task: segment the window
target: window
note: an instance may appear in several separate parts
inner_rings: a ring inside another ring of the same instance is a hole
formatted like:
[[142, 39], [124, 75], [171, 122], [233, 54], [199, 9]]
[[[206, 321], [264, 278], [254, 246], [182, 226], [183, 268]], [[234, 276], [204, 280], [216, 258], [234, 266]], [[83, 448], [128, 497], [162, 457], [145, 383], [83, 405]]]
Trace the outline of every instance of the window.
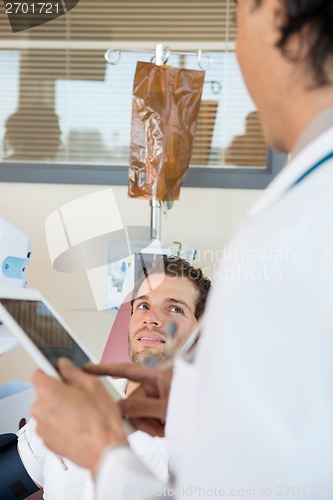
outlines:
[[[244, 86], [234, 53], [236, 30], [234, 22], [235, 8], [233, 0], [180, 0], [176, 1], [154, 0], [141, 1], [135, 0], [107, 1], [81, 0], [69, 13], [41, 26], [13, 34], [2, 4], [0, 8], [0, 60], [2, 69], [0, 103], [0, 180], [45, 182], [126, 184], [130, 135], [132, 82], [137, 59], [150, 62], [156, 42], [161, 41], [173, 51], [195, 53], [200, 49], [208, 53], [214, 63], [206, 72], [205, 84], [190, 168], [184, 185], [240, 187], [264, 187], [284, 159], [266, 150], [255, 108]], [[167, 64], [198, 69], [197, 56], [172, 54]], [[108, 48], [124, 49], [117, 65], [107, 65], [103, 54]], [[140, 53], [141, 48], [152, 53]]]

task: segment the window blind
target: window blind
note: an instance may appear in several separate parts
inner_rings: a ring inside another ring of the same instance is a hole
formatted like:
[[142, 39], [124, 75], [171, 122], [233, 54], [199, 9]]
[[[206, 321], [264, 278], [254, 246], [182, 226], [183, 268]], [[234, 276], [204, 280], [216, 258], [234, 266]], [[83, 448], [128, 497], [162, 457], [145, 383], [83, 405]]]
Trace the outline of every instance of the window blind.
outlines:
[[[234, 43], [236, 36], [234, 0], [215, 0], [207, 2], [200, 0], [164, 1], [102, 1], [80, 0], [76, 7], [66, 14], [43, 25], [17, 33], [13, 33], [2, 2], [0, 6], [0, 62], [2, 69], [0, 80], [0, 157], [2, 161], [58, 163], [102, 164], [128, 166], [131, 112], [131, 94], [136, 61], [141, 60], [151, 61], [156, 43], [162, 42], [174, 51], [195, 53], [199, 49], [206, 51], [214, 63], [206, 72], [204, 90], [191, 162], [191, 166], [228, 167], [249, 166], [263, 168], [266, 164], [266, 149], [257, 119], [255, 108], [244, 86], [238, 67], [234, 51]], [[170, 56], [169, 65], [199, 69], [196, 55], [175, 55]], [[110, 48], [125, 48], [117, 65], [106, 65], [103, 52]], [[140, 53], [140, 49], [150, 49], [151, 53]]]

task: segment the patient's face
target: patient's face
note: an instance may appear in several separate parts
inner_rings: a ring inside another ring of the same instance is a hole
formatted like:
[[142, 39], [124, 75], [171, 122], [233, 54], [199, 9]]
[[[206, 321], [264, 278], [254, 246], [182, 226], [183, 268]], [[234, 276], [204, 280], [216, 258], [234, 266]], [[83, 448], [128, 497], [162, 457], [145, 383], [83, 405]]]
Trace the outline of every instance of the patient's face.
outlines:
[[[128, 338], [129, 356], [133, 362], [140, 362], [147, 356], [152, 356], [160, 362], [169, 360], [189, 336], [197, 322], [195, 315], [195, 308], [198, 296], [198, 292], [192, 282], [184, 277], [165, 276], [159, 272], [148, 277], [141, 286], [133, 305], [133, 312], [129, 324], [129, 334]], [[166, 339], [167, 325], [174, 322], [178, 326], [174, 339]]]

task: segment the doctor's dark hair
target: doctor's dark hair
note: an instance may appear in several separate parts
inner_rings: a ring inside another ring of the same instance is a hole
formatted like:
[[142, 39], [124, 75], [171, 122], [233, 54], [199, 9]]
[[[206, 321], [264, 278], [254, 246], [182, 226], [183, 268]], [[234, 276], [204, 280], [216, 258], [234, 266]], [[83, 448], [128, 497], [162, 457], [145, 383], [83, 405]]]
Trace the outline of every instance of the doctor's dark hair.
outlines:
[[[309, 46], [306, 58], [312, 70], [315, 81], [318, 87], [333, 83], [327, 72], [327, 65], [333, 62], [333, 4], [332, 0], [281, 0], [285, 11], [285, 21], [281, 28], [281, 37], [276, 46], [281, 49], [283, 54], [289, 57], [286, 48], [288, 41], [294, 34], [299, 33], [303, 30], [302, 34]], [[297, 60], [297, 56], [291, 60]], [[303, 31], [305, 29], [310, 31]]]
[[[315, 86], [319, 87], [332, 84], [333, 82], [328, 73], [328, 65], [333, 63], [333, 0], [279, 0], [284, 10], [284, 21], [280, 27], [281, 36], [276, 45], [289, 60], [296, 62], [300, 60], [300, 55], [291, 56], [287, 48], [288, 42], [293, 35], [298, 33], [309, 45], [305, 59], [309, 64], [315, 82]], [[265, 0], [253, 0], [253, 9], [259, 8]]]
[[133, 312], [133, 304], [138, 295], [139, 290], [142, 284], [150, 275], [160, 273], [164, 274], [167, 276], [177, 278], [186, 278], [192, 282], [198, 292], [198, 297], [195, 310], [195, 315], [196, 319], [199, 319], [204, 310], [208, 293], [212, 282], [204, 275], [202, 270], [191, 265], [185, 260], [179, 257], [174, 256], [170, 257], [163, 256], [163, 258], [159, 258], [154, 261], [152, 265], [139, 279], [136, 283], [133, 290], [131, 304], [131, 315]]

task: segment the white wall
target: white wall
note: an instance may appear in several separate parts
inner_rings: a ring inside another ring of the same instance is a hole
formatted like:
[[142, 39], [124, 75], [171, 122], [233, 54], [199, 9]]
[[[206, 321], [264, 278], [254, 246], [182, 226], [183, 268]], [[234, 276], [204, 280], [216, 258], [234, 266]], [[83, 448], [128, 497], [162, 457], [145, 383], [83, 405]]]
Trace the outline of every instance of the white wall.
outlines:
[[[104, 312], [97, 312], [87, 278], [84, 273], [76, 274], [63, 274], [53, 270], [49, 258], [46, 243], [44, 227], [45, 219], [53, 210], [70, 201], [105, 188], [104, 186], [64, 185], [0, 183], [1, 216], [32, 237], [32, 257], [28, 269], [28, 284], [30, 288], [37, 288], [43, 293], [70, 325], [95, 357], [99, 359], [115, 316]], [[225, 245], [241, 222], [248, 209], [261, 193], [256, 190], [235, 190], [213, 189], [182, 188], [180, 199], [162, 220], [162, 237], [165, 242], [181, 241], [185, 245], [198, 250], [199, 258], [197, 264], [205, 268], [207, 274], [212, 278], [216, 265], [215, 258], [217, 250]], [[35, 365], [20, 347], [0, 357], [0, 383], [10, 380], [29, 380]], [[114, 190], [120, 212], [125, 225], [149, 225], [150, 220], [149, 202], [127, 198], [127, 188], [116, 186]]]

